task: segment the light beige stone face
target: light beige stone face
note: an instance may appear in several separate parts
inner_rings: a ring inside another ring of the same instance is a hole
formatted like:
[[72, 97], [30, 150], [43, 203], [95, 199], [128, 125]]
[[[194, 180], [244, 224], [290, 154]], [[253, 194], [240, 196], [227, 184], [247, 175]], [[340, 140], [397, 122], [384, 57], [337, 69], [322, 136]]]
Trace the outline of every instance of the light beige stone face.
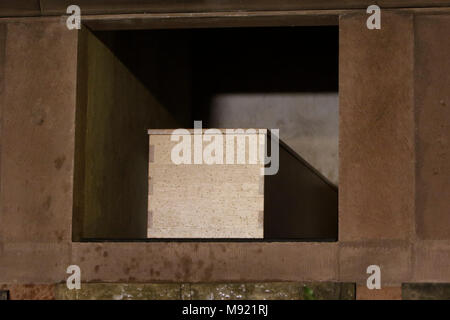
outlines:
[[[192, 164], [176, 164], [172, 162], [171, 157], [172, 150], [179, 142], [171, 140], [171, 135], [165, 130], [158, 134], [150, 134], [149, 192], [148, 233], [148, 238], [263, 238], [263, 220], [261, 216], [264, 209], [263, 178], [261, 171], [263, 163], [249, 164], [249, 154], [251, 149], [247, 138], [245, 149], [240, 151], [246, 154], [246, 164], [226, 164], [225, 157], [226, 150], [224, 150], [224, 164], [194, 164], [194, 135], [187, 135], [183, 136], [191, 139], [191, 146]], [[236, 138], [234, 146], [235, 155], [244, 147], [238, 143]], [[210, 142], [202, 142], [204, 150]], [[224, 145], [226, 140], [226, 134], [222, 134]]]

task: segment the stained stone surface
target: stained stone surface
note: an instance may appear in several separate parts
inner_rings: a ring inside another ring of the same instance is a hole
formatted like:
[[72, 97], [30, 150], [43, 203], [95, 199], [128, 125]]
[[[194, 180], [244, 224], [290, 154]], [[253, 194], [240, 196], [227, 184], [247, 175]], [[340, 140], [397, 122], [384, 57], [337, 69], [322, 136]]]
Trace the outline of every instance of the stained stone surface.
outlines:
[[450, 300], [450, 283], [403, 283], [402, 286], [402, 299], [405, 300]]
[[7, 300], [55, 300], [55, 284], [0, 284], [0, 301], [2, 298], [1, 296], [3, 292], [7, 292]]
[[238, 300], [242, 299], [247, 300], [308, 300], [312, 299], [317, 300], [350, 300], [355, 298], [355, 288], [354, 284], [348, 283], [343, 283], [325, 282], [321, 283], [279, 282], [268, 282], [266, 283], [233, 283], [213, 284], [209, 283], [201, 284], [191, 284], [191, 298], [194, 300]]
[[381, 289], [369, 289], [366, 284], [362, 285], [357, 285], [356, 290], [356, 300], [402, 300], [402, 290], [401, 286], [388, 286], [382, 285]]
[[181, 291], [180, 284], [145, 284], [91, 283], [87, 284], [83, 283], [80, 290], [69, 290], [65, 283], [57, 285], [56, 290], [56, 299], [59, 300], [181, 300]]
[[0, 300], [8, 300], [8, 292], [6, 291], [0, 291]]
[[57, 285], [56, 292], [56, 299], [67, 300], [185, 300], [351, 300], [355, 299], [355, 285], [351, 283], [340, 283], [328, 282], [316, 283], [284, 282], [268, 282], [265, 283], [177, 283], [140, 284], [98, 283], [83, 283], [80, 290], [68, 290], [65, 283]]

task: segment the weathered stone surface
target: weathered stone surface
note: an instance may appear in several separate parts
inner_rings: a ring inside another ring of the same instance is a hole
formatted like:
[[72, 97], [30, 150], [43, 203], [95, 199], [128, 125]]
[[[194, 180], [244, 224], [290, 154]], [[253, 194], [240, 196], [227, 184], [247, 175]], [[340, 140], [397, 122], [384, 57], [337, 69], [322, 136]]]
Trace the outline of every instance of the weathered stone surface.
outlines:
[[402, 285], [402, 298], [405, 300], [450, 300], [450, 283], [406, 283]]
[[356, 291], [356, 299], [359, 300], [402, 300], [402, 289], [400, 286], [396, 287], [383, 287], [380, 289], [373, 289], [371, 290], [367, 288], [364, 284], [363, 286], [357, 286]]
[[8, 291], [3, 290], [1, 291], [0, 292], [0, 300], [8, 300]]
[[148, 283], [144, 284], [136, 283], [132, 284], [114, 283], [82, 283], [81, 290], [68, 290], [65, 283], [56, 285], [56, 299], [69, 300], [150, 300], [231, 300], [304, 300], [308, 299], [321, 300], [350, 300], [355, 298], [355, 288], [354, 284], [348, 283], [337, 283], [331, 282], [317, 283], [270, 282], [266, 283], [154, 283]]
[[366, 268], [371, 265], [378, 265], [381, 270], [381, 281], [382, 287], [390, 285], [394, 286], [399, 285], [403, 282], [411, 279], [411, 245], [407, 242], [399, 242], [395, 243], [389, 242], [375, 243], [366, 242], [353, 244], [342, 244], [340, 248], [339, 262], [340, 268], [340, 281], [355, 281], [359, 284], [365, 284], [369, 275]]
[[14, 300], [53, 300], [55, 297], [55, 284], [23, 284], [25, 285], [17, 284], [6, 284], [4, 285], [0, 285], [0, 290], [9, 290], [9, 299]]
[[[57, 23], [25, 22], [8, 24], [8, 31], [5, 71], [0, 74], [6, 81], [0, 99], [3, 111], [2, 126], [0, 240], [0, 269], [0, 283], [19, 281], [25, 283], [62, 282], [67, 276], [64, 269], [72, 263], [81, 265], [83, 281], [256, 281], [260, 280], [281, 281], [358, 281], [361, 285], [367, 280], [366, 267], [371, 264], [379, 264], [382, 270], [382, 285], [397, 285], [406, 281], [449, 282], [450, 245], [448, 241], [447, 200], [441, 193], [447, 190], [447, 159], [444, 153], [448, 145], [444, 133], [447, 128], [447, 114], [439, 109], [447, 107], [448, 60], [442, 61], [441, 51], [447, 51], [448, 42], [435, 39], [437, 26], [427, 24], [431, 18], [418, 19], [419, 43], [417, 48], [418, 59], [426, 64], [417, 73], [416, 89], [425, 91], [417, 95], [419, 139], [417, 167], [413, 163], [412, 151], [414, 126], [410, 86], [411, 74], [411, 16], [386, 13], [383, 17], [383, 25], [388, 31], [364, 31], [365, 18], [352, 16], [342, 18], [341, 23], [341, 127], [341, 185], [340, 244], [305, 243], [74, 243], [72, 256], [69, 243], [71, 233], [73, 154], [75, 96], [76, 36]], [[410, 240], [414, 210], [411, 188], [417, 187], [417, 224], [419, 237], [428, 240], [415, 243], [412, 256], [410, 243], [391, 239]], [[191, 290], [185, 286], [181, 291], [184, 297], [191, 297]], [[444, 17], [436, 17], [438, 26], [447, 25]], [[374, 244], [365, 241], [382, 238], [387, 241]], [[413, 181], [414, 168], [419, 181]]]
[[417, 132], [416, 154], [417, 156], [416, 175], [416, 219], [418, 236], [423, 239], [437, 240], [450, 239], [450, 203], [449, 199], [450, 181], [450, 61], [449, 57], [450, 49], [450, 15], [420, 16], [415, 17], [415, 101]]
[[[2, 117], [4, 105], [3, 101], [4, 81], [5, 56], [6, 46], [6, 24], [0, 23], [0, 123], [2, 123]], [[1, 256], [1, 247], [3, 239], [3, 234], [1, 225], [2, 223], [2, 218], [0, 213], [0, 258]], [[0, 132], [0, 173], [1, 171], [1, 153], [2, 151], [1, 146], [2, 140], [1, 142], [2, 136], [1, 131]], [[1, 173], [0, 178], [1, 180]], [[1, 188], [1, 182], [0, 187]], [[0, 129], [1, 130], [1, 126]]]
[[203, 242], [199, 243], [179, 242], [153, 242], [151, 243], [72, 243], [72, 263], [81, 266], [83, 281], [119, 281], [123, 282], [156, 281], [200, 282], [219, 281], [259, 281], [263, 280], [280, 281], [335, 281], [337, 277], [337, 243], [256, 243], [248, 242], [225, 243]]
[[216, 284], [205, 283], [203, 284], [191, 284], [191, 297], [195, 300], [233, 300], [262, 299], [260, 300], [269, 299], [294, 299], [296, 300], [300, 298], [302, 293], [302, 289], [298, 284], [292, 283], [281, 285], [277, 283], [273, 283], [269, 284], [265, 283], [256, 284], [236, 283], [230, 283]]
[[417, 282], [450, 282], [450, 241], [419, 241], [414, 246], [413, 273], [412, 281]]
[[208, 283], [199, 283], [190, 285], [191, 291], [191, 298], [194, 300], [283, 300], [305, 300], [312, 299], [323, 300], [354, 299], [355, 295], [354, 285], [346, 283], [336, 283], [332, 282], [316, 283], [270, 282], [265, 283], [224, 283], [220, 284]]
[[65, 283], [56, 285], [56, 292], [55, 296], [57, 300], [181, 300], [181, 295], [180, 284], [173, 283], [167, 284], [135, 284], [91, 283], [82, 283], [80, 290], [69, 290]]
[[28, 16], [39, 16], [41, 13], [40, 0], [2, 0], [0, 4], [0, 17]]
[[180, 285], [181, 295], [181, 299], [184, 300], [191, 300], [192, 298], [191, 290], [189, 282], [184, 284], [184, 283]]
[[[80, 6], [85, 14], [103, 14], [136, 13], [148, 12], [161, 13], [186, 12], [189, 13], [194, 12], [243, 11], [300, 10], [319, 10], [342, 9], [366, 9], [368, 5], [372, 3], [365, 0], [347, 0], [343, 1], [331, 0], [326, 1], [308, 0], [287, 0], [283, 1], [269, 0], [253, 2], [254, 1], [241, 1], [225, 0], [221, 1], [205, 0], [192, 0], [185, 2], [181, 2], [145, 0], [136, 1], [118, 0], [103, 0], [99, 1], [87, 0], [78, 0], [76, 3]], [[375, 2], [383, 8], [427, 7], [425, 6], [442, 7], [448, 6], [448, 0], [379, 0]], [[59, 0], [41, 0], [41, 15], [56, 15], [65, 14], [66, 6], [67, 3]], [[6, 8], [18, 8], [12, 4], [13, 0], [6, 1]], [[32, 3], [25, 7], [28, 8]]]
[[414, 126], [413, 89], [413, 19], [412, 15], [383, 11], [382, 26], [381, 30], [369, 30], [366, 26], [367, 15], [365, 13], [340, 16], [339, 86], [340, 129], [339, 213], [339, 241], [351, 241], [375, 239], [408, 239], [412, 231], [414, 211]]
[[[0, 226], [4, 242], [68, 242], [71, 238], [72, 188], [72, 175], [74, 140], [75, 97], [77, 53], [77, 32], [68, 30], [64, 24], [56, 22], [23, 21], [7, 23], [7, 27], [4, 78], [4, 89], [1, 95], [2, 107], [0, 193]], [[25, 266], [15, 266], [20, 269]]]
[[[180, 126], [164, 105], [160, 103], [151, 88], [145, 86], [116, 55], [120, 53], [113, 52], [87, 28], [81, 28], [79, 40], [79, 62], [77, 106], [76, 143], [75, 181], [74, 194], [76, 206], [74, 206], [74, 225], [75, 231], [80, 238], [133, 239], [147, 237], [148, 167], [148, 136], [145, 131], [150, 128], [176, 128]], [[147, 55], [147, 63], [156, 64], [154, 57]], [[161, 81], [157, 72], [152, 74], [157, 82]], [[132, 54], [133, 49], [129, 48], [131, 54], [136, 60], [138, 55]], [[127, 42], [120, 45], [128, 48]], [[134, 43], [137, 39], [129, 38]], [[172, 60], [166, 60], [167, 65]]]
[[340, 300], [355, 300], [356, 298], [356, 284], [354, 283], [348, 283], [342, 282], [341, 285]]
[[3, 245], [3, 252], [0, 252], [0, 283], [30, 284], [39, 283], [51, 283], [64, 280], [67, 276], [66, 269], [69, 265], [70, 259], [70, 244], [40, 243], [7, 243]]

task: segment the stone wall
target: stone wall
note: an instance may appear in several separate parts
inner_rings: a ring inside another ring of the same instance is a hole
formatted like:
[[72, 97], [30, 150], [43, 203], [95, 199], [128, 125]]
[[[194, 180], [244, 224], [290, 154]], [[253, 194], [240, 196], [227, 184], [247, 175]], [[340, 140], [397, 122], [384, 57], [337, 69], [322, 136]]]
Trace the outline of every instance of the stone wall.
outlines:
[[382, 274], [382, 287], [398, 287], [403, 283], [450, 282], [450, 250], [448, 186], [449, 129], [449, 73], [448, 56], [450, 41], [445, 30], [449, 29], [450, 15], [427, 15], [383, 11], [382, 30], [365, 29], [365, 13], [342, 15], [340, 19], [340, 184], [339, 241], [335, 243], [274, 242], [270, 243], [161, 242], [123, 243], [72, 243], [72, 222], [78, 33], [68, 30], [58, 18], [10, 20], [0, 22], [0, 99], [2, 112], [0, 174], [0, 282], [8, 289], [15, 285], [48, 285], [65, 282], [67, 265], [76, 264], [81, 267], [83, 282], [214, 282], [309, 281], [354, 282], [363, 286], [367, 278], [366, 267], [372, 264], [380, 265]]

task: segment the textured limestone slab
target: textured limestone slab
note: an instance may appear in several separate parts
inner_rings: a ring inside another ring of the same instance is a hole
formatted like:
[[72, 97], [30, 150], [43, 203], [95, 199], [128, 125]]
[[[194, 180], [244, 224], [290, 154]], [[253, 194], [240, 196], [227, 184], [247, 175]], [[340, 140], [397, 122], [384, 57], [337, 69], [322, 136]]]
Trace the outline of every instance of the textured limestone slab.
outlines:
[[[226, 193], [233, 193], [239, 195], [239, 197], [250, 197], [260, 192], [263, 187], [263, 183], [260, 179], [243, 183], [222, 181], [222, 183], [212, 184], [207, 181], [203, 182], [204, 183], [197, 181], [197, 185], [190, 185], [190, 187], [182, 189], [178, 187], [171, 181], [163, 175], [156, 176], [152, 175], [149, 180], [151, 187], [150, 195], [154, 192], [161, 192], [163, 189], [167, 198], [172, 197], [177, 199], [182, 198], [193, 198], [198, 197], [199, 192], [203, 190], [205, 187], [209, 186], [208, 191], [208, 195], [213, 198], [218, 197]], [[189, 181], [186, 177], [180, 176], [181, 183], [189, 183]], [[248, 170], [244, 169], [239, 172], [249, 174], [250, 169]], [[195, 165], [193, 165], [193, 171], [196, 170]]]
[[[184, 229], [202, 229], [198, 225], [198, 219], [201, 219], [205, 225], [213, 226], [210, 228], [220, 232], [220, 229], [237, 228], [235, 229], [245, 230], [245, 226], [250, 229], [259, 229], [258, 220], [258, 210], [240, 210], [241, 215], [235, 214], [234, 213], [227, 215], [228, 211], [224, 209], [215, 211], [216, 216], [209, 215], [195, 209], [190, 212], [196, 213], [196, 217], [191, 216], [175, 210], [173, 211], [169, 210], [165, 212], [158, 211], [154, 211], [152, 219], [153, 219], [152, 228], [167, 229], [173, 228], [174, 230], [181, 231]], [[184, 210], [188, 210], [188, 208], [180, 208]]]
[[[148, 218], [148, 238], [263, 238], [263, 224], [261, 215], [264, 210], [264, 196], [261, 187], [261, 175], [262, 163], [253, 164], [226, 164], [226, 155], [227, 149], [223, 150], [224, 154], [223, 159], [224, 164], [175, 164], [172, 160], [172, 151], [178, 142], [171, 140], [171, 134], [166, 130], [149, 130], [150, 136]], [[258, 142], [259, 138], [257, 134], [235, 134], [244, 138], [245, 144], [239, 144], [237, 137], [232, 148], [236, 160], [240, 151], [245, 157], [245, 162], [249, 163], [252, 152], [258, 157]], [[191, 138], [191, 162], [194, 163], [195, 142], [196, 136], [185, 133], [182, 138]], [[224, 149], [226, 145], [227, 137], [226, 132], [222, 137]], [[211, 142], [203, 142], [203, 149]], [[254, 144], [248, 142], [253, 140]]]
[[[227, 163], [226, 152], [229, 145], [234, 155], [234, 161], [228, 160], [228, 162], [233, 162], [234, 164], [238, 164], [238, 155], [245, 155], [245, 163], [249, 163], [250, 155], [254, 156], [255, 149], [249, 147], [249, 141], [256, 149], [258, 146], [258, 134], [265, 136], [267, 132], [267, 129], [251, 129], [253, 133], [239, 133], [227, 134], [226, 129], [215, 129], [221, 131], [222, 140], [224, 145], [223, 156], [223, 163]], [[173, 165], [173, 162], [171, 158], [171, 151], [173, 147], [179, 143], [178, 140], [172, 141], [171, 139], [173, 131], [165, 129], [155, 130], [149, 130], [150, 142], [150, 162], [154, 162], [158, 164], [168, 164]], [[198, 134], [191, 134], [191, 163], [194, 163], [194, 150], [193, 148], [196, 137], [203, 137]], [[207, 138], [214, 139], [215, 133], [208, 133], [208, 131], [203, 131], [203, 135]], [[203, 141], [203, 151], [210, 142], [208, 141]], [[179, 139], [185, 138], [186, 134], [173, 135], [179, 137]], [[183, 129], [191, 132], [194, 129]], [[260, 164], [257, 161], [252, 164]], [[203, 165], [206, 162], [202, 161]]]
[[248, 238], [252, 239], [256, 238], [255, 234], [260, 235], [260, 228], [256, 227], [250, 228], [243, 227], [239, 228], [233, 227], [226, 227], [208, 228], [206, 231], [204, 228], [198, 227], [182, 226], [184, 227], [173, 227], [163, 228], [153, 227], [151, 228], [152, 236], [155, 238], [167, 238], [172, 234], [174, 235], [173, 238], [204, 238], [208, 239], [221, 238], [229, 238], [233, 239], [240, 238]]

